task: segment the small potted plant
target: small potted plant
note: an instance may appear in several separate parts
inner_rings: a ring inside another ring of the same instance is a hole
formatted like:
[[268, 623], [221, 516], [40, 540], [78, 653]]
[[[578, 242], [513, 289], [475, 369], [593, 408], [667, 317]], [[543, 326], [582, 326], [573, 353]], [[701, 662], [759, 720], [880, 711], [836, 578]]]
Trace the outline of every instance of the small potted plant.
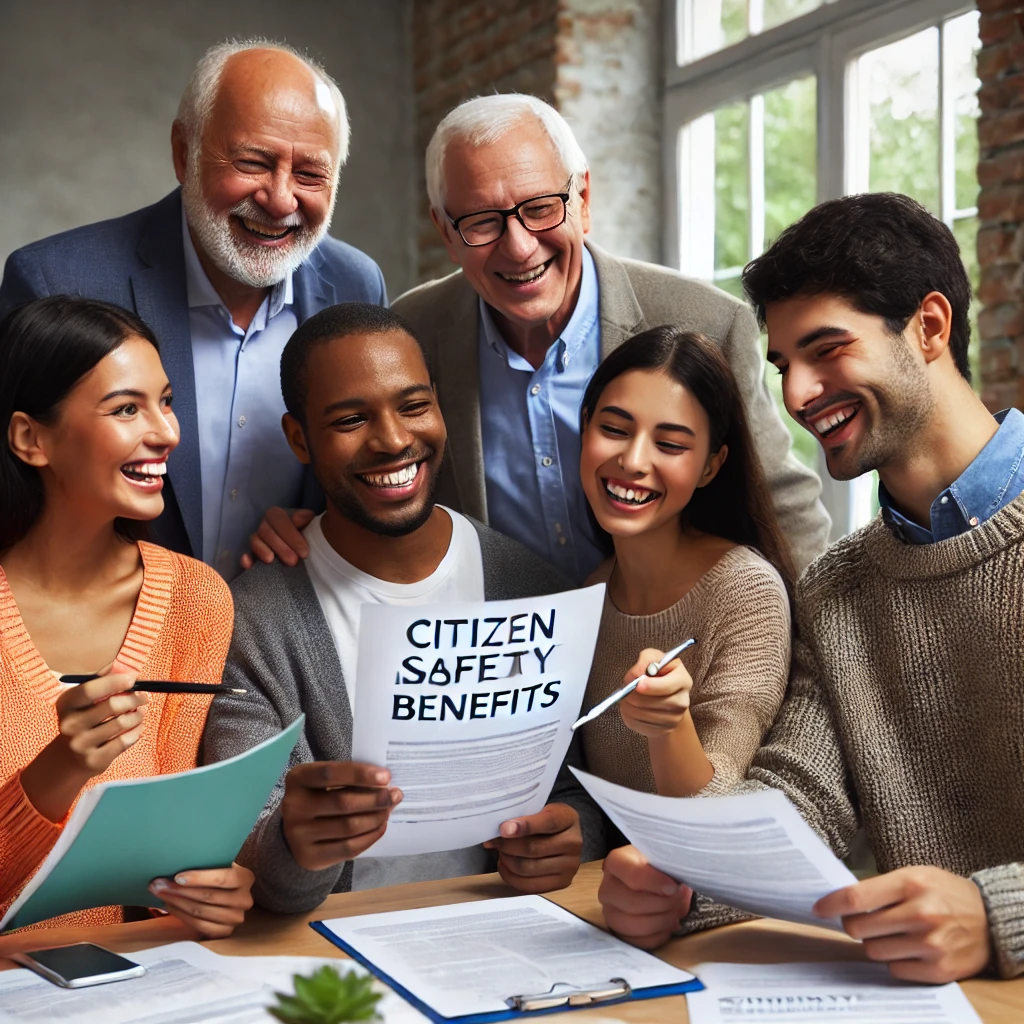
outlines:
[[308, 977], [294, 975], [294, 996], [276, 993], [278, 1004], [268, 1009], [269, 1014], [284, 1024], [345, 1024], [381, 1020], [376, 1008], [382, 994], [373, 990], [373, 976], [349, 970], [343, 976], [335, 967], [323, 965]]

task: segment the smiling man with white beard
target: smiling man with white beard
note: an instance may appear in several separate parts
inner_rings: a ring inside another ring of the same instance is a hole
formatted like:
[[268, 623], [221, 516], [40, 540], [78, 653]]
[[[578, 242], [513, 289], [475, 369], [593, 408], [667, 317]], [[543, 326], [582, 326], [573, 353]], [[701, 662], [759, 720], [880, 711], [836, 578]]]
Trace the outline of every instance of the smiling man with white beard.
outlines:
[[231, 579], [265, 510], [272, 506], [308, 506], [321, 502], [312, 475], [293, 459], [279, 428], [284, 407], [278, 384], [279, 356], [295, 328], [320, 310], [341, 301], [387, 302], [381, 271], [366, 254], [327, 235], [337, 194], [338, 177], [348, 155], [349, 127], [343, 96], [322, 68], [283, 44], [251, 40], [217, 45], [202, 57], [186, 87], [171, 134], [174, 168], [181, 187], [156, 204], [115, 220], [89, 225], [28, 245], [9, 256], [0, 288], [0, 314], [36, 296], [67, 293], [102, 299], [135, 311], [156, 331], [173, 389], [183, 440], [169, 463], [164, 514], [152, 525], [153, 539], [165, 546], [202, 559]]

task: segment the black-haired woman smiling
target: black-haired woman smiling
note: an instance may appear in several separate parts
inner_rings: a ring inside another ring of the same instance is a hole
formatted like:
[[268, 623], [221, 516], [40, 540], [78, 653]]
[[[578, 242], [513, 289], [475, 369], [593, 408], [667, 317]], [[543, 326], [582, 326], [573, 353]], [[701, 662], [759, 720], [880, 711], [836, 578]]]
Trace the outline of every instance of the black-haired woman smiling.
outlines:
[[645, 678], [615, 712], [608, 712], [583, 727], [583, 743], [589, 770], [621, 785], [671, 796], [691, 796], [716, 778], [726, 787], [742, 778], [781, 704], [789, 669], [791, 561], [747, 427], [745, 413], [732, 372], [718, 349], [704, 337], [661, 326], [630, 339], [604, 359], [589, 383], [582, 405], [582, 486], [612, 555], [591, 580], [607, 580], [608, 592], [584, 708], [592, 706], [691, 636], [698, 642], [653, 678]]
[[[170, 386], [151, 330], [130, 313], [104, 302], [53, 296], [35, 301], [9, 314], [0, 325], [0, 544], [0, 875], [0, 912], [6, 909], [55, 843], [80, 792], [97, 781], [145, 777], [194, 767], [210, 697], [129, 692], [137, 677], [219, 683], [233, 624], [231, 597], [223, 581], [205, 565], [139, 540], [143, 523], [161, 514], [167, 458], [179, 441]], [[188, 871], [153, 884], [168, 910], [208, 937], [229, 934], [250, 905], [251, 872], [236, 865], [222, 870]], [[82, 911], [57, 920], [64, 924], [105, 924], [121, 919], [121, 907]], [[76, 687], [60, 683], [60, 674], [99, 674], [99, 678]]]

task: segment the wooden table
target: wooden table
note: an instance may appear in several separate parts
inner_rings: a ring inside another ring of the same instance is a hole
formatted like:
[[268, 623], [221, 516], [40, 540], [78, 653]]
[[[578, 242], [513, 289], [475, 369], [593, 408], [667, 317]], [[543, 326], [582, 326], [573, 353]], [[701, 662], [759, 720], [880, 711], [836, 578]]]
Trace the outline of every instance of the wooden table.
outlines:
[[[225, 955], [304, 955], [345, 958], [343, 952], [308, 927], [308, 921], [516, 895], [493, 874], [330, 896], [316, 911], [308, 915], [280, 916], [254, 910], [232, 938], [207, 942], [209, 949]], [[657, 954], [674, 965], [690, 968], [703, 961], [762, 963], [865, 959], [860, 944], [834, 932], [776, 921], [763, 920], [720, 928], [673, 941]], [[0, 937], [0, 970], [17, 966], [2, 957], [19, 950], [88, 940], [124, 953], [194, 937], [174, 917], [91, 929], [43, 929]], [[687, 1023], [686, 997], [679, 996], [552, 1015], [542, 1019], [554, 1022], [621, 1021], [639, 1024]], [[965, 992], [985, 1024], [1019, 1024], [1024, 1018], [1024, 978], [1015, 981], [973, 980], [962, 983]], [[573, 913], [596, 924], [604, 925], [596, 895], [600, 877], [599, 863], [583, 865], [571, 887], [549, 897]]]

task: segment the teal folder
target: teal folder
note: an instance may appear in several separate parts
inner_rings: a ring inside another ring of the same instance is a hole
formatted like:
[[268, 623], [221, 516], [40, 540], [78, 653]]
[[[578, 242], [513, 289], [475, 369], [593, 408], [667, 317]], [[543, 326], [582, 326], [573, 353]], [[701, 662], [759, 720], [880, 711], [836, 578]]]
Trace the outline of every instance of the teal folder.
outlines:
[[163, 902], [149, 892], [148, 886], [155, 877], [172, 877], [181, 870], [230, 866], [251, 830], [284, 769], [305, 721], [302, 715], [279, 734], [230, 759], [177, 774], [102, 783], [83, 794], [55, 846], [0, 923], [1, 932], [83, 909], [106, 906], [163, 907]]

